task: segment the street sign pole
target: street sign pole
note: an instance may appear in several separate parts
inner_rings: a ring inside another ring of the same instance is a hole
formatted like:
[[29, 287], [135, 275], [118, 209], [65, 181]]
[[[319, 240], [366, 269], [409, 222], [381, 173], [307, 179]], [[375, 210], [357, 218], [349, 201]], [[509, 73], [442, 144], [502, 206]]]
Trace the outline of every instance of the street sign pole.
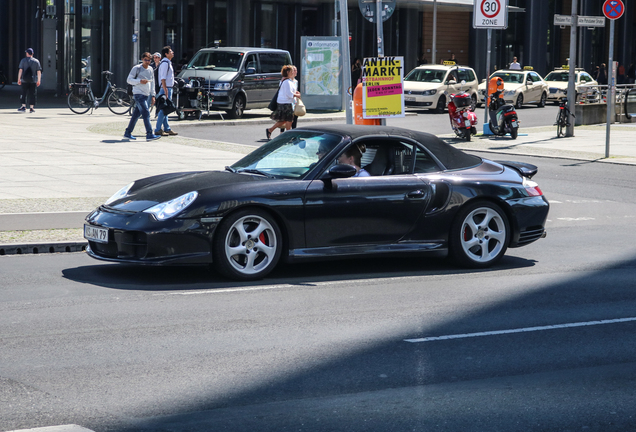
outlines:
[[577, 0], [572, 0], [571, 11], [570, 42], [569, 65], [568, 93], [567, 95], [570, 114], [568, 121], [568, 125], [566, 128], [566, 137], [570, 137], [574, 136], [574, 114], [576, 101], [575, 80], [576, 57], [577, 17]]
[[610, 134], [612, 118], [614, 86], [613, 80], [614, 78], [612, 73], [614, 44], [615, 20], [611, 20], [610, 25], [609, 56], [609, 60], [607, 68], [608, 80], [608, 86], [606, 98], [607, 104], [606, 134], [606, 139], [605, 158], [609, 158], [610, 150]]
[[384, 51], [383, 30], [382, 7], [382, 0], [376, 0], [376, 27], [377, 31], [378, 57], [380, 58], [384, 57]]
[[485, 98], [484, 102], [485, 108], [485, 115], [483, 125], [483, 132], [485, 135], [487, 127], [489, 133], [489, 121], [488, 117], [489, 111], [488, 103], [489, 91], [490, 67], [491, 59], [491, 47], [492, 29], [488, 27], [487, 34], [487, 54], [486, 63], [487, 73], [486, 77]]
[[[354, 89], [352, 88], [351, 77], [351, 68], [350, 53], [349, 38], [348, 15], [348, 11], [347, 0], [339, 0], [340, 10], [340, 18], [341, 40], [342, 53], [341, 54], [343, 66], [342, 80], [343, 98], [343, 103], [345, 107], [346, 117], [346, 124], [353, 124], [352, 103], [352, 97]], [[351, 94], [349, 93], [349, 89], [351, 89]]]

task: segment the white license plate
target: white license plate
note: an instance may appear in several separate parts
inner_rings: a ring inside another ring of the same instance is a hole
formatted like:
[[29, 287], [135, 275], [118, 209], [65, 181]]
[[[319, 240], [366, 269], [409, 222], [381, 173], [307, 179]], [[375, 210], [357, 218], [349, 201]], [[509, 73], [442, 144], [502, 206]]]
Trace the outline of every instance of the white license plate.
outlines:
[[513, 120], [511, 123], [512, 125], [512, 127], [517, 127], [517, 122]]
[[415, 101], [415, 97], [413, 97], [405, 96], [405, 101]]
[[108, 229], [89, 225], [85, 224], [84, 227], [84, 237], [88, 240], [100, 243], [108, 243]]
[[465, 120], [465, 125], [468, 129], [469, 128], [471, 127], [471, 123], [470, 120]]

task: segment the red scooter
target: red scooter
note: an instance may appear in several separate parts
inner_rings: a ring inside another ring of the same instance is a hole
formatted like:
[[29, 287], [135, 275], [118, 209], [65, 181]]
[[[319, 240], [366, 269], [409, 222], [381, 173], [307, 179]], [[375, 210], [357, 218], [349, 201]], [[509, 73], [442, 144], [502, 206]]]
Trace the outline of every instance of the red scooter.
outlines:
[[456, 135], [460, 138], [470, 141], [472, 135], [476, 135], [477, 116], [472, 109], [472, 100], [470, 95], [466, 92], [459, 93], [450, 95], [450, 101], [448, 104], [448, 109], [451, 126]]

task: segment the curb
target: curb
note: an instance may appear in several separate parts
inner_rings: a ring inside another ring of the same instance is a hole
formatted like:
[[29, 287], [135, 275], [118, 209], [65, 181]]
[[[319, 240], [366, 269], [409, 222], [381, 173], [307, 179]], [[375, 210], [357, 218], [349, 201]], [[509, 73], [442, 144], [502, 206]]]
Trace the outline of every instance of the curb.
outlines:
[[58, 242], [35, 242], [29, 243], [0, 245], [0, 256], [9, 255], [41, 254], [50, 253], [73, 252], [80, 252], [85, 251], [88, 245], [88, 241], [60, 241]]

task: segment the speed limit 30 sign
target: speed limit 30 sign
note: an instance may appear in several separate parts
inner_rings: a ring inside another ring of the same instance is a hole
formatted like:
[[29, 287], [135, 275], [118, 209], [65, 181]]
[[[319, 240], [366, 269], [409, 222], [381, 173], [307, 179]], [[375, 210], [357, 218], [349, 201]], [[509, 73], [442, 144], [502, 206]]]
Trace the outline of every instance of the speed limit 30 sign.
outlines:
[[507, 28], [508, 14], [508, 0], [474, 0], [474, 15], [473, 28], [486, 28], [505, 29]]

